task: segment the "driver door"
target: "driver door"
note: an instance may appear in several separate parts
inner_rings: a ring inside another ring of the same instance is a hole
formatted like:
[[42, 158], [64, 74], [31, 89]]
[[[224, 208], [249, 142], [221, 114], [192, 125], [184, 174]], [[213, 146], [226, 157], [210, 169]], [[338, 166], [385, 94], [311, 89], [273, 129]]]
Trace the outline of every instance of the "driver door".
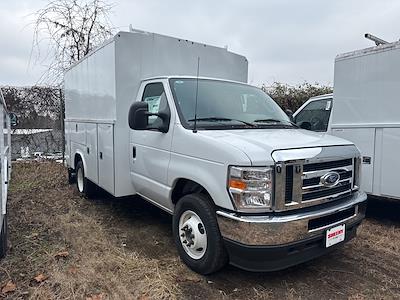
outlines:
[[[143, 196], [154, 200], [155, 198], [162, 206], [170, 208], [166, 195], [168, 194], [166, 190], [168, 166], [170, 161], [170, 155], [174, 118], [172, 113], [168, 132], [164, 133], [156, 129], [136, 130], [130, 130], [130, 145], [131, 157], [130, 166], [131, 178], [135, 188], [138, 193]], [[158, 80], [151, 80], [142, 84], [139, 92], [140, 98], [136, 100], [148, 103], [149, 112], [156, 113], [167, 108], [173, 107], [171, 101], [167, 95], [167, 86], [165, 82]], [[149, 125], [155, 125], [163, 121], [158, 117], [154, 116], [150, 116], [148, 120]]]
[[294, 118], [295, 123], [302, 128], [318, 132], [327, 132], [332, 107], [333, 99], [331, 98], [326, 98], [322, 99], [313, 100], [308, 103], [297, 112], [295, 113]]

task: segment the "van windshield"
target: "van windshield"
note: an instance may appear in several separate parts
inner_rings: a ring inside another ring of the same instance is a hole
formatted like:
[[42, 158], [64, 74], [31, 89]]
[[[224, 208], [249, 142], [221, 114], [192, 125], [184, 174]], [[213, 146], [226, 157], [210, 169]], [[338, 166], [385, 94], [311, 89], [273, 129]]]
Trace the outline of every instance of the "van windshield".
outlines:
[[216, 128], [254, 128], [277, 127], [281, 128], [294, 127], [289, 118], [275, 102], [268, 95], [258, 88], [243, 84], [223, 81], [206, 79], [199, 79], [198, 81], [194, 78], [176, 78], [170, 80], [170, 85], [182, 124], [186, 128], [193, 128], [195, 115], [196, 90], [197, 88], [197, 126], [199, 129]]

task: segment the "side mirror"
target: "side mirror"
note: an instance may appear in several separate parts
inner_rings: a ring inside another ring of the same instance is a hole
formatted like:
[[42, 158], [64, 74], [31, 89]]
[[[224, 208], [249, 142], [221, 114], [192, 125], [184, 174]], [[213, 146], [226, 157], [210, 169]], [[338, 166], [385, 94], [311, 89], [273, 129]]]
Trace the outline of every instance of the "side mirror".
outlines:
[[293, 111], [289, 109], [286, 109], [285, 112], [292, 122], [294, 122], [293, 113]]
[[171, 114], [169, 109], [167, 106], [167, 108], [161, 111], [157, 114], [149, 114], [151, 115], [155, 115], [162, 119], [162, 124], [159, 125], [156, 129], [164, 133], [167, 133], [169, 129], [170, 118]]
[[311, 130], [311, 123], [306, 121], [302, 122], [299, 126], [300, 126], [300, 128], [307, 130]]
[[136, 102], [131, 105], [131, 106], [129, 110], [128, 119], [129, 126], [131, 129], [138, 130], [143, 130], [147, 129], [148, 125], [148, 103], [144, 102]]
[[[138, 130], [155, 129], [160, 131], [164, 133], [168, 132], [169, 128], [170, 118], [170, 112], [169, 107], [157, 113], [152, 113], [148, 111], [148, 103], [141, 101], [140, 102], [136, 102], [132, 104], [129, 111], [128, 120], [129, 126], [131, 129]], [[158, 116], [162, 121], [160, 125], [154, 126], [149, 125], [149, 116]]]
[[19, 122], [18, 123], [18, 118], [16, 114], [12, 112], [9, 113], [10, 122], [10, 126], [13, 127], [17, 126]]

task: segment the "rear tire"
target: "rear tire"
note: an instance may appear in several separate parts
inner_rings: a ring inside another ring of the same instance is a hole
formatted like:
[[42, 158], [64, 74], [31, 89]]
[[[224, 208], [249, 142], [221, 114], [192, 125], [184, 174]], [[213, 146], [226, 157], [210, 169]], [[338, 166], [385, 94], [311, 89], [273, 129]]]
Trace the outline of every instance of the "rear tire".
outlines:
[[69, 184], [73, 184], [76, 183], [76, 173], [72, 171], [74, 171], [74, 170], [70, 168], [68, 168], [68, 182]]
[[8, 240], [8, 226], [7, 215], [8, 214], [4, 215], [3, 221], [0, 234], [0, 259], [5, 257], [6, 253], [7, 253], [8, 243], [7, 238]]
[[216, 217], [215, 208], [210, 199], [205, 195], [196, 193], [183, 196], [177, 203], [173, 217], [173, 235], [179, 254], [181, 258], [187, 266], [196, 272], [205, 275], [213, 273], [224, 267], [228, 261], [228, 256], [219, 229]]
[[87, 198], [93, 198], [96, 194], [96, 187], [90, 180], [85, 177], [85, 172], [84, 168], [83, 163], [82, 161], [79, 161], [76, 166], [76, 185], [79, 193]]

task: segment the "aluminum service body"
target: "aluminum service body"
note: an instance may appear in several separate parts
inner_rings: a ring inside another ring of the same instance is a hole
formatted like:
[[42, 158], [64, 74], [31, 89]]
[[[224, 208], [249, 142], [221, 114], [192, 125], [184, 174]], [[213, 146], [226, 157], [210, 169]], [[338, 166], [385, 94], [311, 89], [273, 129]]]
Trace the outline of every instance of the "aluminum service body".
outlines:
[[[4, 219], [6, 218], [7, 210], [7, 204], [8, 184], [11, 174], [11, 132], [10, 119], [6, 104], [3, 95], [0, 89], [0, 124], [2, 124], [2, 130], [3, 134], [0, 134], [0, 178], [1, 182], [0, 201], [0, 230], [3, 234], [2, 239], [4, 238], [7, 239], [7, 228], [3, 228], [4, 224], [6, 227], [8, 223], [4, 223]], [[7, 249], [1, 249], [4, 251]]]
[[[88, 178], [115, 196], [122, 196], [135, 194], [135, 190], [129, 177], [130, 169], [127, 159], [131, 157], [129, 144], [130, 130], [127, 124], [127, 113], [138, 92], [141, 81], [146, 78], [169, 74], [174, 75], [196, 75], [197, 69], [197, 57], [201, 60], [200, 76], [219, 77], [243, 82], [247, 82], [247, 61], [244, 57], [229, 52], [225, 49], [173, 38], [151, 33], [138, 31], [134, 32], [120, 32], [115, 37], [85, 59], [78, 63], [65, 73], [65, 113], [67, 142], [67, 164], [74, 167], [74, 162], [69, 160], [68, 154], [77, 152], [87, 154], [87, 146], [93, 151], [87, 155], [86, 168]], [[105, 158], [97, 165], [97, 152], [104, 152]], [[104, 138], [95, 139], [97, 135]]]
[[363, 155], [361, 188], [369, 194], [400, 199], [400, 186], [395, 172], [400, 168], [400, 159], [398, 159], [398, 149], [400, 149], [400, 104], [399, 100], [400, 90], [400, 41], [338, 55], [335, 60], [334, 87], [334, 93], [312, 98], [307, 102], [296, 112], [295, 116], [311, 102], [333, 99], [330, 119], [327, 132], [331, 134], [354, 142]]
[[[138, 194], [154, 204], [173, 214], [175, 207], [171, 197], [179, 179], [188, 179], [202, 186], [211, 197], [216, 206], [220, 231], [227, 243], [232, 242], [229, 247], [231, 263], [250, 270], [283, 268], [311, 258], [326, 252], [321, 247], [326, 229], [338, 222], [348, 225], [349, 239], [364, 216], [363, 203], [367, 197], [358, 190], [356, 173], [358, 151], [350, 142], [336, 137], [297, 129], [200, 130], [196, 133], [182, 126], [169, 84], [169, 78], [196, 76], [198, 56], [200, 59], [200, 76], [247, 83], [248, 65], [245, 57], [230, 52], [225, 49], [140, 31], [120, 33], [67, 71], [65, 75], [65, 98], [66, 162], [69, 169], [74, 169], [77, 155], [81, 156], [87, 178], [115, 196], [122, 196]], [[277, 168], [274, 185], [274, 208], [255, 216], [239, 214], [234, 206], [227, 188], [227, 173], [230, 166], [272, 166]], [[171, 112], [169, 131], [165, 133], [147, 130], [131, 130], [128, 125], [128, 109], [136, 101], [141, 101], [144, 88], [148, 83], [162, 83]], [[265, 265], [259, 264], [257, 254], [244, 263], [240, 261], [243, 257], [236, 251], [239, 244], [258, 247], [307, 243], [311, 241], [314, 246], [297, 258], [289, 257], [285, 251], [269, 258]], [[341, 183], [346, 184], [346, 189], [339, 193], [319, 185], [310, 187], [302, 185], [303, 176], [318, 180], [321, 175], [330, 171], [329, 165], [337, 161], [341, 163], [340, 168], [353, 174]], [[309, 222], [336, 215], [349, 209], [354, 210], [350, 216], [310, 229]], [[293, 186], [289, 186], [286, 177], [293, 168], [299, 171], [292, 175]], [[325, 169], [314, 170], [315, 165], [322, 162], [329, 164]], [[311, 189], [315, 194], [312, 199], [301, 201]], [[285, 190], [293, 190], [293, 198], [285, 194]], [[321, 187], [324, 197], [317, 196]], [[277, 216], [274, 211], [280, 212]]]

